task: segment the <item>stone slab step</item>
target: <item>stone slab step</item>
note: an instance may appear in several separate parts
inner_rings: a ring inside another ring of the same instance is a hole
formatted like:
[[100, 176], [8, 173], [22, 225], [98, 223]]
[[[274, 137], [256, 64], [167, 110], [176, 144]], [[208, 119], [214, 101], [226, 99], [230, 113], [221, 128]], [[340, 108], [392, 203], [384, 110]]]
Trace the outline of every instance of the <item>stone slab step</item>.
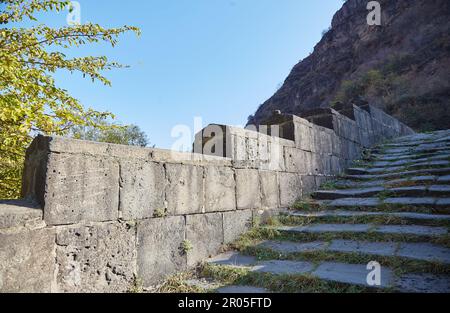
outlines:
[[0, 229], [4, 229], [9, 228], [25, 226], [38, 223], [42, 221], [43, 217], [43, 211], [34, 203], [24, 200], [0, 200]]
[[400, 179], [406, 176], [417, 176], [425, 174], [432, 174], [438, 176], [445, 176], [450, 175], [450, 168], [446, 167], [447, 168], [439, 168], [423, 169], [398, 172], [382, 174], [376, 174], [354, 175], [344, 175], [343, 178], [353, 180], [373, 180], [388, 179], [399, 178]]
[[348, 168], [346, 172], [351, 175], [368, 174], [372, 174], [383, 173], [403, 171], [411, 169], [411, 170], [423, 168], [428, 169], [428, 168], [443, 167], [450, 167], [450, 161], [442, 160], [435, 160], [437, 161], [422, 162], [411, 164], [408, 166], [381, 167], [363, 168]]
[[[337, 263], [333, 262], [326, 262], [320, 263], [317, 267], [313, 262], [298, 261], [280, 260], [258, 261], [254, 258], [251, 264], [246, 263], [242, 264], [234, 262], [235, 256], [233, 254], [230, 262], [226, 262], [229, 254], [226, 254], [219, 256], [222, 260], [218, 263], [213, 260], [209, 260], [209, 263], [215, 265], [224, 265], [232, 267], [247, 267], [250, 271], [254, 272], [269, 273], [277, 275], [303, 275], [308, 274], [324, 280], [353, 284], [366, 285], [366, 279], [369, 272], [367, 270], [365, 265]], [[381, 287], [388, 287], [392, 284], [393, 274], [389, 269], [387, 269], [381, 273]]]
[[370, 188], [350, 189], [326, 190], [319, 190], [311, 194], [312, 198], [322, 200], [332, 200], [340, 198], [357, 197], [370, 197], [375, 195], [386, 190], [386, 188], [382, 187], [368, 187]]
[[313, 224], [315, 225], [299, 226], [287, 226], [269, 227], [279, 231], [299, 233], [339, 233], [343, 232], [358, 233], [366, 233], [371, 232], [371, 233], [394, 234], [428, 236], [438, 236], [447, 235], [448, 231], [446, 227], [423, 226], [419, 225], [385, 225], [363, 224]]
[[230, 286], [226, 286], [219, 288], [215, 290], [217, 293], [226, 294], [234, 293], [239, 294], [243, 293], [244, 294], [259, 294], [270, 293], [270, 291], [266, 290], [268, 289], [251, 286], [247, 286], [231, 285]]
[[394, 257], [398, 256], [417, 260], [437, 262], [445, 264], [450, 264], [450, 249], [445, 247], [428, 243], [411, 243], [389, 242], [373, 242], [349, 240], [343, 240], [337, 239], [330, 242], [320, 241], [305, 243], [286, 241], [265, 241], [258, 244], [257, 247], [269, 249], [278, 253], [285, 254], [320, 251], [325, 251], [351, 253], [356, 253]]
[[[233, 267], [245, 267], [254, 272], [269, 273], [276, 275], [303, 275], [307, 274], [323, 280], [358, 285], [368, 287], [367, 281], [367, 277], [370, 272], [365, 264], [350, 264], [334, 262], [323, 262], [316, 265], [310, 262], [281, 260], [257, 261], [254, 257], [252, 263], [236, 264], [234, 260], [239, 259], [233, 253], [230, 262], [227, 261], [230, 255], [229, 253], [215, 257], [221, 259], [219, 264], [212, 260], [207, 261], [213, 265], [222, 265]], [[439, 276], [425, 273], [423, 274], [408, 274], [396, 279], [391, 269], [383, 267], [381, 271], [381, 281], [379, 286], [371, 286], [377, 288], [386, 288], [393, 287], [395, 290], [413, 292], [450, 292], [450, 278], [446, 276]]]
[[376, 187], [352, 189], [323, 190], [317, 191], [311, 194], [314, 199], [325, 200], [332, 200], [341, 198], [358, 197], [370, 197], [375, 196], [383, 192], [388, 192], [393, 195], [397, 196], [418, 197], [434, 196], [439, 197], [443, 197], [450, 196], [450, 185], [434, 185], [430, 186], [414, 186], [389, 188], [381, 187]]
[[396, 217], [408, 219], [423, 220], [450, 220], [450, 215], [438, 214], [417, 213], [411, 212], [379, 212], [357, 211], [351, 211], [335, 210], [330, 211], [309, 212], [290, 212], [286, 213], [287, 215], [297, 217], [313, 218], [328, 217], [354, 217], [377, 216]]
[[375, 167], [386, 167], [405, 166], [420, 163], [432, 161], [443, 160], [450, 158], [450, 155], [444, 154], [446, 155], [438, 155], [432, 156], [428, 158], [406, 159], [394, 161], [376, 161], [370, 164], [370, 166]]
[[415, 154], [427, 152], [435, 152], [450, 151], [450, 145], [447, 144], [447, 142], [439, 142], [441, 143], [436, 143], [422, 144], [418, 146], [414, 147], [396, 148], [391, 148], [385, 149], [375, 148], [371, 151], [383, 155], [396, 155], [401, 154], [399, 155], [410, 154]]
[[358, 198], [342, 198], [334, 200], [317, 200], [318, 204], [322, 206], [331, 207], [376, 207], [382, 205], [400, 205], [409, 206], [432, 207], [446, 207], [450, 206], [450, 198], [417, 197], [402, 197], [381, 199], [377, 198]]
[[386, 179], [382, 179], [367, 181], [341, 180], [334, 182], [334, 187], [344, 189], [358, 188], [362, 188], [379, 187], [401, 185], [406, 183], [411, 186], [415, 186], [425, 184], [440, 184], [438, 185], [446, 184], [450, 184], [450, 175], [441, 176], [425, 175], [420, 176], [411, 176], [407, 178], [395, 179], [390, 180]]
[[438, 143], [442, 143], [449, 142], [450, 140], [450, 136], [443, 136], [445, 137], [435, 138], [429, 138], [425, 140], [419, 140], [399, 141], [393, 142], [381, 145], [380, 147], [396, 148], [403, 147], [413, 147], [418, 146], [424, 144]]
[[438, 156], [444, 159], [450, 157], [450, 152], [442, 152], [437, 151], [439, 152], [424, 153], [420, 154], [415, 154], [407, 153], [400, 155], [385, 155], [375, 153], [371, 154], [370, 158], [369, 159], [375, 161], [373, 162], [381, 161], [390, 162], [406, 160], [417, 159], [429, 158], [438, 157]]
[[438, 131], [430, 133], [419, 133], [411, 135], [396, 138], [390, 141], [393, 143], [405, 143], [415, 141], [433, 141], [448, 137], [449, 137], [450, 133], [448, 130], [441, 130], [443, 131]]

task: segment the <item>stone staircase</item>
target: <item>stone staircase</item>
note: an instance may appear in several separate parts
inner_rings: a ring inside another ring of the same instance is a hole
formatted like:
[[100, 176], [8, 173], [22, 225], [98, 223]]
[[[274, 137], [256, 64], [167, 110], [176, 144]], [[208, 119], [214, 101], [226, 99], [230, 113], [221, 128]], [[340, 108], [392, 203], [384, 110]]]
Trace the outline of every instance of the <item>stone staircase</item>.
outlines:
[[[221, 292], [412, 292], [450, 292], [450, 237], [448, 232], [450, 224], [450, 131], [439, 131], [433, 133], [410, 135], [374, 148], [337, 180], [325, 183], [319, 191], [313, 193], [310, 198], [299, 202], [291, 208], [249, 232], [230, 246], [230, 250], [207, 261], [200, 270], [199, 278], [188, 280], [190, 285]], [[381, 281], [368, 284], [368, 276], [375, 268], [372, 260], [380, 264]]]

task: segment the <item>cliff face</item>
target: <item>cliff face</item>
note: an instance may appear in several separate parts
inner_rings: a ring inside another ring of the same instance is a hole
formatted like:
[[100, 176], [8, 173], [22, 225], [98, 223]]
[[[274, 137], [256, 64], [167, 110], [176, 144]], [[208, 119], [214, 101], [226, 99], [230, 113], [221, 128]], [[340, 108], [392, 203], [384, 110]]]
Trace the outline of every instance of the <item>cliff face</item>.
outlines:
[[367, 0], [348, 0], [333, 18], [331, 28], [314, 48], [314, 52], [295, 66], [280, 89], [258, 109], [254, 116], [249, 118], [249, 123], [259, 124], [271, 116], [273, 110], [280, 110], [284, 113], [299, 114], [303, 111], [319, 107], [328, 107], [337, 102], [351, 103], [363, 98], [398, 118], [402, 121], [419, 130], [426, 130], [450, 128], [450, 0], [380, 0], [382, 17], [382, 26], [368, 26], [367, 21]]

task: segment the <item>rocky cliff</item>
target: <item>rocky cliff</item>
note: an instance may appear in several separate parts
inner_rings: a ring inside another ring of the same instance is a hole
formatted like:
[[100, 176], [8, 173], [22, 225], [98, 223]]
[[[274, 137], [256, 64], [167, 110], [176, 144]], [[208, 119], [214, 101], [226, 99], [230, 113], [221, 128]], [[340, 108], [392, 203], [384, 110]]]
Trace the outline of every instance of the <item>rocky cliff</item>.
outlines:
[[280, 110], [284, 113], [300, 114], [304, 111], [315, 108], [332, 106], [339, 102], [350, 103], [364, 99], [393, 115], [417, 130], [445, 129], [450, 127], [450, 0], [380, 0], [382, 17], [380, 26], [368, 26], [367, 21], [367, 0], [347, 0], [333, 18], [331, 27], [325, 34], [312, 53], [294, 67], [282, 86], [273, 96], [260, 106], [254, 116], [249, 117], [249, 123], [261, 124], [271, 115], [274, 110]]

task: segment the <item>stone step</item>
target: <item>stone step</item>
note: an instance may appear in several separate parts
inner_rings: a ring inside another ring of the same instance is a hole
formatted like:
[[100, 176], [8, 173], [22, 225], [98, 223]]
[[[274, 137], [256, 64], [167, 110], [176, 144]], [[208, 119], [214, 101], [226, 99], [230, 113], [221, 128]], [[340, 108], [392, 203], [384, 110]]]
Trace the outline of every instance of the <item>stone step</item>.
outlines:
[[314, 225], [300, 226], [284, 226], [270, 227], [270, 228], [278, 231], [296, 233], [370, 233], [388, 234], [401, 235], [433, 236], [443, 236], [448, 234], [448, 231], [446, 227], [423, 226], [419, 225], [386, 225], [364, 224], [312, 224]]
[[244, 285], [223, 285], [222, 283], [214, 281], [209, 279], [203, 278], [195, 278], [189, 279], [184, 281], [184, 284], [188, 286], [195, 287], [205, 292], [228, 293], [270, 293], [267, 289]]
[[259, 294], [270, 293], [270, 291], [266, 290], [268, 289], [251, 286], [247, 286], [231, 285], [230, 286], [226, 286], [216, 289], [215, 292], [223, 294], [231, 294], [229, 293], [236, 294]]
[[360, 197], [372, 197], [382, 193], [388, 193], [392, 196], [407, 197], [425, 197], [429, 196], [442, 197], [450, 196], [450, 185], [432, 185], [430, 186], [419, 186], [397, 187], [393, 188], [379, 187], [375, 187], [352, 189], [324, 190], [317, 191], [311, 194], [312, 198], [320, 200], [332, 200], [341, 198]]
[[43, 212], [38, 206], [38, 205], [32, 202], [24, 200], [0, 200], [0, 229], [19, 227], [34, 226], [42, 222], [43, 216]]
[[[317, 264], [310, 262], [300, 261], [278, 260], [258, 261], [252, 257], [246, 257], [244, 258], [235, 252], [229, 252], [208, 260], [208, 264], [242, 268], [248, 268], [250, 272], [269, 273], [275, 275], [306, 275], [318, 278], [323, 280], [369, 287], [367, 283], [367, 277], [371, 270], [368, 270], [366, 264], [352, 264], [333, 262], [324, 262]], [[371, 286], [375, 288], [393, 288], [398, 291], [415, 292], [450, 292], [450, 278], [444, 275], [440, 276], [425, 273], [415, 274], [405, 274], [397, 279], [390, 268], [383, 267], [381, 271], [381, 284], [378, 286]], [[247, 260], [243, 263], [238, 261], [243, 259]]]
[[418, 146], [414, 147], [396, 148], [376, 148], [372, 149], [372, 152], [377, 153], [383, 155], [397, 155], [414, 154], [430, 152], [441, 152], [450, 150], [450, 145], [446, 142], [442, 142], [440, 143], [436, 143], [422, 144]]
[[416, 141], [433, 141], [438, 140], [449, 137], [450, 133], [447, 129], [443, 131], [439, 131], [431, 133], [419, 133], [412, 135], [395, 138], [395, 139], [391, 140], [392, 143], [404, 143]]
[[255, 247], [267, 249], [282, 254], [289, 254], [306, 252], [323, 251], [366, 254], [383, 256], [400, 257], [417, 260], [433, 262], [438, 262], [444, 264], [450, 264], [450, 248], [428, 243], [413, 243], [391, 242], [375, 242], [348, 240], [334, 239], [329, 242], [319, 241], [305, 243], [286, 241], [278, 241], [268, 240], [260, 243]]
[[406, 178], [387, 180], [383, 179], [367, 181], [342, 180], [334, 182], [333, 185], [337, 188], [341, 189], [362, 188], [380, 187], [402, 185], [415, 186], [419, 186], [425, 184], [429, 185], [432, 184], [440, 184], [438, 185], [450, 184], [450, 175], [442, 176], [436, 176], [426, 175], [424, 176], [413, 176]]
[[411, 164], [408, 166], [404, 166], [382, 167], [377, 167], [355, 168], [348, 168], [346, 172], [351, 175], [368, 174], [372, 174], [385, 173], [403, 171], [407, 170], [422, 169], [429, 169], [437, 167], [450, 167], [450, 161], [444, 160], [435, 160], [437, 161], [422, 162]]
[[406, 166], [425, 162], [441, 160], [446, 160], [450, 158], [450, 155], [437, 155], [427, 158], [420, 158], [414, 159], [412, 158], [394, 161], [376, 161], [370, 164], [368, 164], [368, 166], [375, 167], [386, 167], [386, 168], [398, 166]]
[[388, 162], [407, 160], [412, 159], [410, 160], [428, 158], [438, 157], [438, 156], [445, 159], [446, 158], [450, 157], [450, 152], [433, 152], [431, 153], [414, 154], [406, 153], [402, 155], [385, 155], [377, 154], [375, 153], [371, 154], [369, 159], [376, 162], [377, 161], [390, 161]]
[[419, 146], [424, 144], [441, 143], [445, 143], [450, 141], [450, 137], [446, 136], [438, 139], [434, 139], [422, 140], [411, 141], [395, 142], [384, 144], [380, 146], [376, 147], [377, 148], [383, 148], [381, 147], [390, 148], [395, 148], [412, 147]]
[[427, 207], [436, 208], [441, 207], [445, 208], [450, 207], [450, 198], [417, 197], [399, 197], [397, 198], [388, 198], [384, 199], [376, 198], [342, 198], [334, 200], [317, 200], [318, 204], [322, 206], [331, 207], [377, 207], [383, 205], [395, 205], [412, 206]]
[[418, 146], [424, 144], [439, 143], [446, 142], [450, 142], [450, 136], [446, 134], [442, 135], [432, 136], [422, 139], [404, 140], [402, 140], [402, 138], [393, 140], [389, 143], [387, 143], [377, 146], [378, 147], [403, 147]]
[[417, 213], [411, 212], [379, 212], [357, 211], [333, 210], [331, 211], [307, 212], [295, 211], [284, 213], [289, 216], [310, 218], [331, 217], [357, 217], [376, 216], [395, 217], [407, 219], [422, 220], [450, 220], [450, 215], [438, 214]]
[[427, 174], [432, 174], [438, 176], [446, 176], [450, 174], [450, 168], [446, 167], [447, 168], [440, 168], [424, 169], [414, 170], [399, 172], [380, 174], [372, 174], [350, 175], [344, 175], [342, 179], [361, 180], [372, 180], [389, 179], [400, 178], [398, 179], [404, 178], [410, 176], [415, 176]]

